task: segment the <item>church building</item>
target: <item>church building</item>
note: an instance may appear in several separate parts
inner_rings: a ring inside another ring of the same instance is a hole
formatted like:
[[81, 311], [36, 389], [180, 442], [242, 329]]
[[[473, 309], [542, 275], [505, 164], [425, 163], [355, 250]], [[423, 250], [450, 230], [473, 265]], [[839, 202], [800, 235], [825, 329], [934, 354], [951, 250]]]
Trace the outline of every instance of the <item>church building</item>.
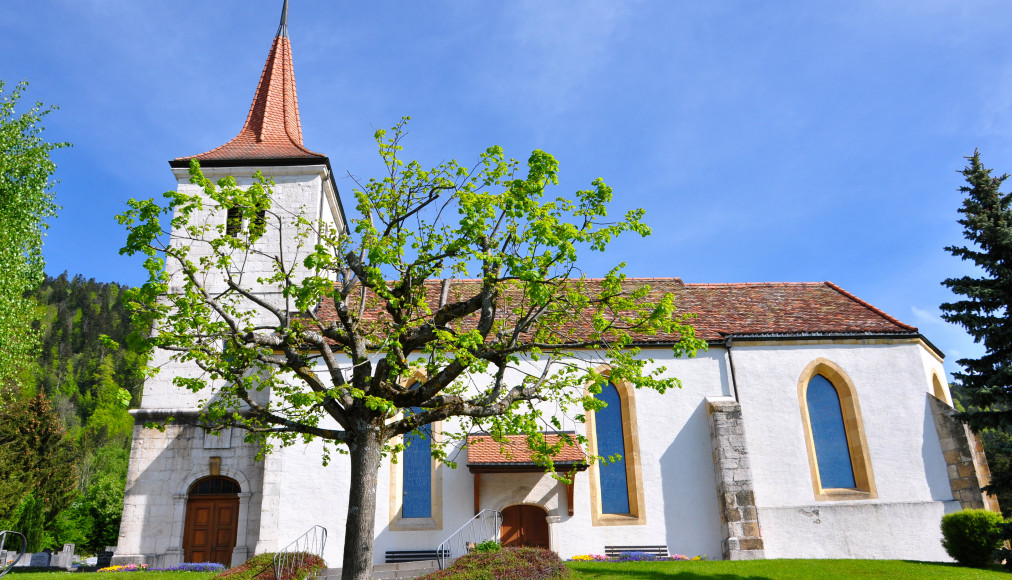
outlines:
[[[578, 470], [570, 485], [542, 473], [520, 443], [508, 454], [480, 433], [447, 452], [459, 463], [455, 470], [430, 458], [426, 444], [411, 445], [397, 463], [386, 460], [380, 469], [374, 558], [382, 564], [388, 552], [432, 550], [483, 509], [500, 513], [503, 544], [546, 546], [564, 558], [637, 546], [665, 546], [670, 554], [706, 554], [711, 558], [879, 558], [949, 560], [940, 543], [941, 515], [964, 508], [998, 509], [995, 500], [980, 490], [990, 478], [980, 442], [955, 418], [940, 351], [918, 331], [831, 282], [688, 284], [660, 263], [655, 277], [643, 280], [654, 292], [674, 294], [679, 311], [696, 313], [691, 323], [710, 348], [693, 358], [673, 358], [670, 337], [644, 337], [644, 353], [681, 380], [684, 388], [663, 395], [615, 380], [599, 395], [609, 406], [570, 428], [587, 434], [589, 449], [566, 448], [556, 463]], [[212, 434], [178, 420], [159, 431], [144, 424], [198, 416], [201, 396], [172, 385], [172, 377], [197, 372], [161, 353], [151, 362], [162, 370], [146, 382], [134, 429], [122, 523], [114, 564], [141, 563], [162, 567], [185, 562], [216, 561], [235, 566], [257, 553], [279, 550], [316, 524], [330, 532], [324, 557], [332, 568], [341, 566], [349, 467], [343, 455], [322, 466], [319, 442], [279, 449], [262, 459], [237, 428]], [[243, 128], [233, 140], [206, 152], [169, 161], [180, 191], [200, 191], [189, 182], [188, 165], [195, 158], [212, 181], [231, 174], [243, 186], [258, 169], [275, 181], [273, 205], [346, 232], [346, 219], [329, 158], [304, 146], [287, 19], [287, 2]], [[241, 273], [249, 281], [269, 271], [269, 264], [250, 261]], [[581, 463], [584, 452], [622, 457], [606, 465]], [[209, 206], [201, 219], [228, 224], [227, 211]], [[279, 289], [263, 286], [257, 289], [266, 300], [279, 299]], [[441, 427], [436, 423], [428, 434], [438, 439]]]

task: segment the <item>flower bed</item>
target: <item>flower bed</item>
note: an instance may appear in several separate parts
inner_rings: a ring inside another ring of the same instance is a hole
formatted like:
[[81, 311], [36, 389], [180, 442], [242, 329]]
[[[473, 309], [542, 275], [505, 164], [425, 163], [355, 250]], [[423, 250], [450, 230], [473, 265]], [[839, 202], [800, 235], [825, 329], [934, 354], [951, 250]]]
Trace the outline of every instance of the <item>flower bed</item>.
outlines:
[[173, 571], [186, 572], [221, 572], [225, 570], [225, 565], [215, 562], [201, 562], [199, 563], [183, 563], [172, 567], [152, 569], [149, 571], [175, 572]]
[[689, 557], [685, 555], [677, 554], [669, 556], [660, 556], [651, 553], [631, 551], [629, 552], [621, 552], [618, 556], [609, 558], [605, 556], [593, 554], [579, 555], [570, 558], [569, 561], [576, 562], [653, 562], [676, 561], [698, 561], [708, 559], [706, 554]]
[[219, 563], [213, 562], [202, 562], [198, 563], [184, 563], [174, 566], [163, 568], [149, 568], [147, 564], [138, 564], [117, 565], [99, 569], [98, 572], [143, 572], [147, 571], [156, 572], [221, 572], [225, 570], [225, 566]]
[[145, 571], [149, 568], [147, 564], [127, 564], [125, 565], [119, 565], [111, 566], [99, 569], [98, 572], [132, 572]]

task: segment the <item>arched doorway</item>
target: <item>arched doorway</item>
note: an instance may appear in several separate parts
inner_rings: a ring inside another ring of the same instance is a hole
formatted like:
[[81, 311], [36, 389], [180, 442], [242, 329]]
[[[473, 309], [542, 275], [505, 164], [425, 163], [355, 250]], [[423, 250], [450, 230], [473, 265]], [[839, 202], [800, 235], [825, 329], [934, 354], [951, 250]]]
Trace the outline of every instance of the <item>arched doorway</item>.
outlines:
[[189, 488], [186, 510], [183, 545], [185, 562], [218, 562], [230, 568], [233, 550], [236, 544], [240, 486], [234, 480], [223, 477], [209, 477], [197, 481]]
[[501, 531], [501, 542], [504, 547], [537, 547], [550, 548], [549, 541], [549, 530], [546, 511], [538, 506], [530, 505], [513, 505], [502, 510], [503, 521]]

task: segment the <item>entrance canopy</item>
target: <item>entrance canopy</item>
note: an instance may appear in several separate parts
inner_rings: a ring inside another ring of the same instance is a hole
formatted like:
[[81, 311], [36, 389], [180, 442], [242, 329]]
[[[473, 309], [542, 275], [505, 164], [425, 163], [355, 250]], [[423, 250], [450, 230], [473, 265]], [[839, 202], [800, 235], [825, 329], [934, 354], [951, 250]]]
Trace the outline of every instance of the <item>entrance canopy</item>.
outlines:
[[[468, 458], [468, 468], [474, 478], [474, 508], [476, 515], [480, 510], [480, 488], [481, 474], [534, 473], [544, 473], [546, 469], [535, 461], [536, 454], [529, 448], [525, 435], [508, 435], [505, 442], [497, 441], [489, 434], [470, 435], [467, 440]], [[573, 498], [575, 473], [587, 469], [586, 454], [574, 443], [566, 442], [560, 433], [544, 433], [545, 442], [552, 447], [558, 446], [558, 452], [551, 456], [556, 471], [563, 474], [569, 474], [570, 482], [566, 487], [569, 515], [573, 516]]]
[[[471, 473], [538, 473], [546, 470], [535, 461], [534, 454], [528, 446], [525, 435], [508, 435], [504, 443], [497, 442], [489, 434], [480, 434], [467, 437], [468, 468]], [[586, 456], [577, 444], [564, 443], [561, 433], [544, 433], [546, 443], [551, 446], [561, 445], [559, 452], [551, 457], [557, 471], [563, 473], [575, 470], [582, 471], [587, 469]]]

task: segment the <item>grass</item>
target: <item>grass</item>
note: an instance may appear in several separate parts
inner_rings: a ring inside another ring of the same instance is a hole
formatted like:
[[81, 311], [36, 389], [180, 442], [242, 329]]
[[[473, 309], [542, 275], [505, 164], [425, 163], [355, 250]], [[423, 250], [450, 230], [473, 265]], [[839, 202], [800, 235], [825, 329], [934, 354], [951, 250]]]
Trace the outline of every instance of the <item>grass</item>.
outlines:
[[[5, 576], [3, 580], [211, 580], [221, 572], [24, 572], [12, 572]], [[273, 579], [273, 569], [271, 569], [271, 576]]]
[[[949, 579], [1012, 580], [1012, 575], [1001, 571], [964, 568], [950, 564], [887, 560], [762, 560], [758, 561], [646, 562], [610, 563], [566, 562], [573, 573], [572, 580], [686, 580], [703, 579], [726, 580], [765, 580], [858, 579], [920, 580]], [[36, 573], [10, 573], [3, 580], [211, 580], [215, 573], [171, 572], [71, 573], [66, 572], [40, 572]]]
[[605, 563], [595, 562], [567, 562], [567, 566], [574, 572], [572, 580], [682, 580], [705, 579], [728, 580], [773, 580], [850, 579], [926, 580], [935, 579], [980, 579], [1011, 580], [1012, 575], [1001, 571], [966, 568], [951, 564], [892, 560], [780, 560], [734, 561], [654, 562]]

